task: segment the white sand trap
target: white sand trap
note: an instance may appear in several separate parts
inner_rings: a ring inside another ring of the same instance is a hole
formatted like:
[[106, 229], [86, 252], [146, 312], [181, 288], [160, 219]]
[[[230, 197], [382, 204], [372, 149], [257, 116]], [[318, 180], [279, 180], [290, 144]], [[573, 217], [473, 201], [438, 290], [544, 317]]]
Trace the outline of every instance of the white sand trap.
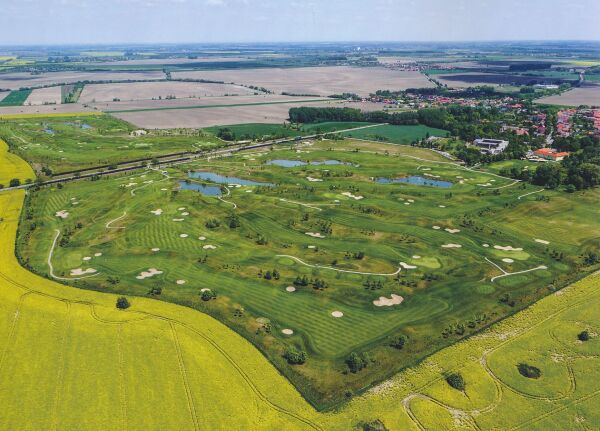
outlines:
[[180, 214], [183, 216], [189, 216], [189, 212], [184, 212]]
[[446, 206], [444, 205], [439, 205], [439, 208], [446, 208]]
[[95, 257], [99, 257], [102, 256], [102, 253], [100, 252], [94, 254]]
[[490, 182], [483, 184], [476, 184], [479, 186], [483, 187], [487, 187], [492, 186], [492, 183], [488, 183]]
[[404, 262], [400, 262], [400, 266], [405, 269], [416, 269], [417, 267], [413, 265], [410, 265]]
[[425, 171], [431, 171], [431, 168], [423, 168], [420, 170]]
[[149, 271], [144, 271], [139, 274], [141, 275], [136, 276], [136, 278], [142, 280], [148, 278], [150, 278], [156, 275], [162, 274], [164, 272], [159, 270], [158, 270], [155, 268], [151, 268], [147, 270]]
[[200, 290], [202, 291], [200, 292], [205, 292], [210, 291], [212, 290], [208, 288], [204, 288]]
[[514, 260], [509, 258], [503, 258], [502, 261], [506, 263], [514, 263]]
[[161, 188], [161, 191], [166, 191], [169, 189], [165, 188]]
[[207, 238], [204, 236], [200, 236], [198, 239], [201, 241], [205, 241]]
[[405, 202], [404, 205], [412, 205], [408, 202]]
[[457, 244], [453, 244], [452, 243], [448, 244], [442, 245], [442, 248], [462, 248], [462, 245]]
[[539, 239], [535, 239], [535, 242], [540, 243], [546, 245], [550, 244], [550, 242], [545, 240]]
[[296, 291], [296, 288], [293, 286], [288, 286], [287, 288], [286, 286], [286, 291], [292, 293]]
[[339, 311], [335, 311], [331, 313], [332, 316], [336, 318], [340, 318], [344, 316], [343, 312]]
[[252, 190], [247, 190], [244, 192], [248, 193], [252, 193]]
[[423, 175], [429, 177], [434, 178], [441, 178], [439, 175], [435, 175], [426, 173]]
[[55, 216], [58, 217], [65, 219], [69, 216], [69, 212], [65, 210], [62, 210], [55, 213]]
[[322, 233], [306, 232], [305, 234], [312, 237], [317, 238], [324, 238], [326, 237], [321, 234]]
[[412, 199], [411, 199], [406, 200], [410, 203], [414, 203], [415, 201]]
[[185, 284], [186, 282], [186, 280], [178, 280], [177, 279], [176, 284], [181, 285]]
[[290, 329], [284, 329], [280, 331], [285, 335], [293, 335], [294, 333], [294, 331]]
[[149, 211], [153, 214], [157, 216], [160, 216], [162, 214], [163, 210], [161, 209], [155, 209], [157, 210]]
[[404, 299], [403, 297], [392, 293], [391, 298], [383, 297], [383, 296], [378, 299], [373, 301], [373, 304], [378, 307], [387, 306], [391, 306], [398, 305], [402, 303]]
[[503, 246], [495, 245], [494, 248], [499, 250], [506, 251], [523, 251], [523, 248], [515, 248], [511, 246]]
[[160, 250], [160, 248], [152, 248], [151, 251], [154, 252], [159, 252]]
[[134, 186], [138, 184], [139, 183], [134, 182], [129, 183], [124, 185], [122, 185], [122, 187], [129, 188]]
[[72, 202], [72, 205], [77, 205], [80, 203], [78, 202]]
[[178, 208], [178, 211], [184, 211], [187, 209], [185, 207], [182, 207]]
[[93, 274], [97, 272], [97, 270], [92, 268], [89, 268], [85, 270], [80, 269], [82, 268], [78, 268], [76, 269], [72, 269], [70, 273], [71, 276], [80, 276], [88, 274]]
[[203, 246], [203, 249], [208, 250], [213, 250], [217, 248], [216, 246], [212, 245], [207, 245]]
[[460, 229], [456, 229], [446, 228], [445, 231], [450, 232], [448, 233], [454, 234], [460, 232]]
[[316, 246], [312, 245], [307, 246], [308, 249], [316, 249]]
[[435, 230], [439, 230], [442, 228], [439, 226], [435, 225], [431, 227]]
[[172, 221], [177, 222], [182, 222], [186, 220], [182, 218], [175, 218], [173, 219], [172, 220]]
[[74, 201], [78, 198], [73, 197], [69, 199], [72, 201]]
[[347, 192], [345, 192], [341, 194], [350, 198], [352, 198], [356, 200], [360, 200], [364, 198], [363, 196], [358, 196], [351, 194], [353, 193]]
[[488, 248], [491, 246], [488, 244], [483, 244], [483, 247]]
[[186, 238], [190, 235], [186, 234], [180, 234], [180, 236], [179, 234], [180, 238]]
[[314, 178], [309, 176], [305, 178], [310, 182], [321, 182], [324, 180], [316, 178]]
[[92, 259], [91, 257], [87, 256], [85, 258], [84, 256], [82, 260], [84, 261], [88, 261]]
[[414, 255], [413, 254], [412, 259], [419, 259], [422, 257], [418, 255]]

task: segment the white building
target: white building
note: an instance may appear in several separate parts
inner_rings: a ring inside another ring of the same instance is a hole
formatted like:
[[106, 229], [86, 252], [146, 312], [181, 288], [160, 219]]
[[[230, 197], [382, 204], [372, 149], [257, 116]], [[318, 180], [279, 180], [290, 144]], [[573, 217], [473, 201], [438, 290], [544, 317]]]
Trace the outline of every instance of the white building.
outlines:
[[485, 139], [476, 139], [472, 144], [479, 149], [481, 153], [485, 154], [496, 155], [501, 153], [508, 147], [509, 142], [505, 140], [493, 139], [489, 139], [483, 138]]

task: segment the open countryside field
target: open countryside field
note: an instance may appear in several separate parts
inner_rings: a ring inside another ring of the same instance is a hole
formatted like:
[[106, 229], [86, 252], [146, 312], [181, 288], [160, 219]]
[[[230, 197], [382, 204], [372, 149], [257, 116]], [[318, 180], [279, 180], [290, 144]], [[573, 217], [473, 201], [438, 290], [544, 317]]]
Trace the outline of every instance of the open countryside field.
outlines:
[[24, 103], [26, 105], [34, 105], [57, 104], [61, 104], [61, 86], [50, 87], [37, 89], [33, 90], [27, 99]]
[[185, 151], [213, 148], [223, 144], [213, 136], [200, 131], [192, 131], [182, 134], [150, 134], [133, 138], [130, 133], [134, 128], [129, 124], [109, 116], [101, 115], [22, 117], [0, 120], [0, 137], [6, 141], [15, 153], [19, 154], [39, 170], [46, 167], [57, 173], [94, 166], [107, 165], [123, 161], [132, 160]]
[[4, 73], [0, 75], [0, 88], [4, 88], [14, 90], [26, 87], [37, 87], [84, 81], [103, 81], [112, 80], [116, 81], [131, 80], [149, 80], [164, 79], [166, 75], [161, 71], [129, 72], [84, 72], [67, 71], [63, 72], [50, 72], [35, 74], [24, 72]]
[[354, 93], [364, 96], [381, 89], [401, 90], [408, 88], [433, 87], [433, 85], [426, 77], [418, 72], [408, 72], [394, 71], [382, 68], [328, 67], [308, 67], [283, 69], [276, 68], [233, 70], [205, 71], [175, 72], [172, 75], [174, 79], [182, 79], [189, 78], [215, 80], [264, 87], [277, 93], [285, 92], [300, 95], [314, 95], [327, 96], [344, 93]]
[[16, 90], [12, 91], [0, 101], [0, 108], [7, 106], [9, 107], [14, 106], [19, 106], [24, 104], [24, 103], [31, 93], [31, 90]]
[[165, 81], [158, 82], [97, 84], [87, 85], [84, 89], [79, 99], [80, 103], [85, 103], [108, 102], [118, 99], [125, 101], [131, 100], [166, 99], [167, 97], [186, 98], [194, 98], [214, 96], [224, 96], [230, 94], [246, 95], [255, 93], [254, 91], [241, 86], [226, 84], [217, 84], [186, 82]]
[[376, 127], [357, 130], [343, 133], [343, 136], [351, 138], [389, 142], [396, 144], [401, 144], [408, 145], [415, 141], [431, 136], [444, 137], [449, 133], [445, 130], [419, 125], [398, 126], [392, 125], [382, 125]]
[[573, 89], [558, 95], [537, 99], [536, 102], [540, 104], [576, 106], [584, 105], [593, 106], [600, 106], [600, 85], [587, 85], [582, 87]]
[[[537, 189], [486, 173], [466, 170], [429, 151], [394, 145], [327, 141], [297, 148], [201, 162], [161, 172], [152, 171], [105, 180], [67, 184], [62, 188], [45, 188], [35, 193], [28, 209], [35, 230], [23, 229], [18, 252], [36, 272], [84, 288], [138, 296], [148, 296], [185, 305], [213, 315], [253, 342], [316, 405], [322, 407], [344, 400], [346, 390], [359, 392], [366, 387], [552, 292], [594, 268], [584, 266], [582, 256], [600, 242], [600, 223], [590, 213], [599, 214], [598, 191], [569, 195], [546, 191], [544, 201], [527, 194]], [[344, 361], [351, 352], [369, 353], [372, 362], [359, 373], [349, 373]], [[289, 366], [281, 356], [290, 346], [307, 351], [308, 359], [303, 366]], [[283, 167], [265, 164], [274, 160], [285, 160], [335, 163]], [[393, 179], [417, 176], [416, 183], [379, 184], [373, 178]], [[400, 335], [409, 337], [401, 351], [390, 347], [391, 340]], [[187, 170], [212, 173], [205, 179], [187, 177]], [[216, 293], [216, 299], [202, 300], [202, 288]], [[567, 222], [571, 234], [567, 239], [562, 232]], [[221, 180], [211, 174], [235, 176]], [[245, 179], [264, 183], [246, 185]]]

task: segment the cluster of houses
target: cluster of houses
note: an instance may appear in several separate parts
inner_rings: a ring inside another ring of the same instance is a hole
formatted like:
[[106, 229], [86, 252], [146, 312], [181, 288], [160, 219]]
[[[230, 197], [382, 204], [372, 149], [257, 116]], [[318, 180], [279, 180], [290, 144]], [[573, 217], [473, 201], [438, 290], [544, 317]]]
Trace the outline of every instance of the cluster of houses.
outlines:
[[563, 109], [557, 113], [557, 134], [562, 137], [567, 137], [575, 135], [573, 134], [587, 133], [600, 136], [600, 109], [589, 109], [585, 108], [577, 109]]
[[557, 115], [557, 119], [556, 132], [559, 136], [564, 137], [570, 137], [573, 131], [571, 121], [573, 117], [578, 111], [575, 109], [566, 109], [558, 112]]

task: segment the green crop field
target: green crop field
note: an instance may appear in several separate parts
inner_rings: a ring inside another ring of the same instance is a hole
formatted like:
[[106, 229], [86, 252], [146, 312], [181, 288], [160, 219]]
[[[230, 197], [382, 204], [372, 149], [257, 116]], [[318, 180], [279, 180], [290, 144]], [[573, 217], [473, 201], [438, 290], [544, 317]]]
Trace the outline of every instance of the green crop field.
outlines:
[[0, 102], [0, 107], [13, 106], [22, 106], [29, 96], [33, 90], [13, 90], [2, 100]]
[[[324, 141], [298, 147], [199, 162], [162, 171], [149, 171], [96, 181], [76, 182], [32, 192], [18, 246], [19, 255], [34, 272], [87, 289], [154, 298], [184, 305], [212, 315], [258, 346], [315, 406], [326, 407], [345, 399], [347, 390], [356, 392], [526, 306], [593, 269], [584, 265], [584, 255], [599, 244], [600, 222], [587, 214], [599, 211], [598, 191], [566, 195], [556, 192], [529, 194], [539, 189], [491, 174], [464, 169], [424, 149], [355, 141]], [[224, 179], [221, 199], [179, 187], [210, 186], [210, 181], [188, 178], [187, 171], [206, 171], [238, 178]], [[446, 181], [453, 184], [448, 188], [406, 184], [379, 184], [373, 178], [395, 179], [413, 175], [427, 182]], [[358, 373], [349, 372], [345, 362], [352, 352], [369, 355], [368, 366]], [[288, 365], [281, 355], [291, 347], [306, 351], [308, 359], [303, 366]], [[265, 164], [278, 159], [298, 161], [335, 161], [341, 164], [282, 167]], [[409, 338], [404, 349], [390, 348], [390, 342], [401, 334]], [[216, 299], [200, 297], [204, 288], [216, 293]], [[274, 185], [242, 185], [245, 179]], [[570, 235], [566, 238], [561, 229], [568, 223]]]
[[[433, 429], [498, 430], [596, 429], [600, 419], [596, 408], [600, 386], [597, 376], [600, 354], [598, 339], [600, 295], [600, 276], [591, 276], [542, 300], [477, 335], [434, 354], [415, 367], [402, 372], [334, 411], [319, 413], [312, 409], [252, 345], [207, 315], [188, 308], [140, 297], [129, 298], [133, 307], [124, 311], [115, 310], [116, 295], [72, 288], [34, 275], [19, 266], [13, 251], [24, 191], [0, 192], [0, 339], [3, 345], [0, 360], [0, 422], [5, 429], [79, 429], [83, 430], [154, 429], [359, 430], [366, 422], [378, 421], [391, 431]], [[553, 205], [554, 195], [548, 203], [528, 199], [521, 204], [547, 220], [562, 217], [549, 209], [570, 203], [571, 195]], [[517, 373], [517, 365], [523, 361], [541, 370], [541, 377], [532, 380]], [[443, 379], [450, 372], [464, 376], [465, 392], [450, 388]], [[385, 144], [347, 143], [347, 149], [359, 148], [384, 153]], [[416, 149], [404, 154], [399, 147], [389, 148], [389, 154], [425, 158], [429, 155]], [[131, 220], [124, 218], [109, 226], [133, 228]], [[23, 162], [15, 176], [23, 178], [31, 174]], [[29, 230], [30, 219], [26, 210], [20, 231]], [[579, 341], [576, 334], [588, 329], [590, 341]], [[586, 215], [598, 215], [598, 208], [587, 205]], [[597, 241], [597, 231], [590, 231], [586, 241]], [[134, 202], [143, 192], [138, 189], [129, 204], [139, 208]], [[103, 180], [105, 187], [113, 180]], [[533, 231], [521, 236], [527, 239]]]
[[44, 166], [57, 173], [78, 169], [179, 152], [213, 148], [223, 144], [213, 136], [200, 130], [157, 132], [151, 132], [143, 136], [133, 137], [129, 134], [136, 129], [130, 124], [106, 115], [38, 116], [0, 119], [0, 139], [4, 139], [14, 152], [38, 168]]
[[357, 122], [325, 122], [323, 123], [307, 124], [296, 127], [292, 127], [288, 125], [276, 124], [264, 124], [260, 123], [248, 124], [230, 125], [222, 127], [213, 127], [205, 129], [211, 133], [217, 134], [220, 129], [226, 128], [233, 132], [235, 136], [238, 140], [247, 139], [258, 139], [271, 137], [275, 136], [280, 137], [286, 137], [304, 135], [309, 135], [317, 133], [329, 133], [341, 130], [367, 126], [371, 123]]
[[382, 141], [397, 144], [409, 144], [414, 141], [425, 138], [427, 135], [431, 136], [444, 137], [449, 133], [444, 130], [421, 125], [398, 126], [394, 125], [382, 125], [375, 127], [362, 129], [343, 133], [343, 136], [359, 139]]
[[28, 180], [33, 180], [35, 176], [30, 166], [20, 158], [14, 154], [8, 152], [8, 146], [4, 141], [0, 139], [0, 185], [4, 187], [8, 187], [11, 180], [16, 178], [22, 183]]

